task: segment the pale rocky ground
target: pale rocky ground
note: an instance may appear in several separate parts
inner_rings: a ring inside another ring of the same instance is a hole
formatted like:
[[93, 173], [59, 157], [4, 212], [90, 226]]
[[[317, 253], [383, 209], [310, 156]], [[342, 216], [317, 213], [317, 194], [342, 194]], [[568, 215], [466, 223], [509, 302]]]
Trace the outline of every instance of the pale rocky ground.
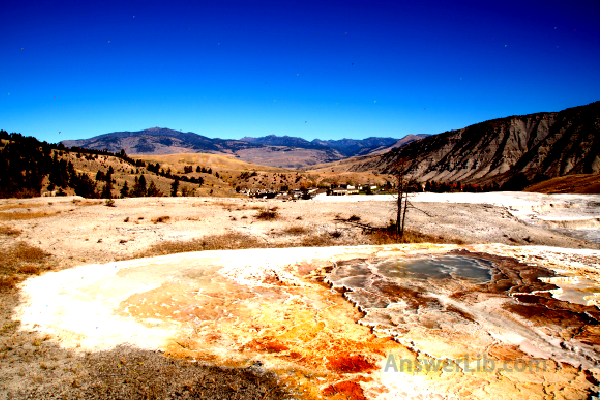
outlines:
[[[19, 239], [49, 252], [60, 273], [51, 272], [23, 283], [24, 307], [4, 321], [0, 362], [4, 381], [0, 386], [0, 398], [21, 398], [30, 388], [69, 387], [65, 398], [121, 398], [133, 394], [126, 392], [97, 397], [88, 394], [97, 389], [112, 387], [112, 370], [108, 378], [90, 379], [100, 373], [95, 367], [123, 357], [130, 350], [116, 351], [114, 345], [127, 344], [144, 349], [164, 349], [169, 355], [199, 359], [214, 364], [245, 368], [263, 363], [266, 371], [278, 371], [278, 385], [299, 387], [285, 394], [274, 389], [274, 383], [256, 382], [252, 387], [240, 377], [239, 387], [247, 387], [246, 398], [320, 397], [329, 392], [334, 398], [362, 398], [357, 388], [360, 384], [367, 398], [395, 398], [393, 392], [404, 393], [402, 398], [448, 394], [454, 389], [445, 382], [418, 375], [407, 378], [404, 386], [395, 375], [383, 374], [380, 369], [388, 350], [412, 358], [415, 351], [356, 323], [363, 315], [349, 302], [321, 282], [308, 282], [302, 275], [308, 273], [321, 278], [332, 260], [362, 259], [423, 251], [436, 253], [461, 248], [493, 254], [504, 255], [566, 274], [600, 284], [598, 245], [550, 231], [538, 221], [548, 219], [591, 218], [598, 195], [557, 199], [519, 194], [486, 195], [423, 194], [413, 199], [418, 210], [409, 210], [407, 225], [412, 229], [453, 241], [461, 240], [465, 245], [428, 245], [380, 246], [212, 251], [158, 257], [153, 260], [114, 262], [142, 255], [150, 246], [168, 241], [180, 241], [237, 232], [274, 244], [297, 243], [300, 237], [283, 232], [288, 227], [305, 227], [305, 235], [328, 235], [339, 231], [340, 244], [367, 245], [362, 226], [341, 220], [356, 215], [372, 227], [384, 227], [395, 214], [392, 201], [381, 196], [291, 202], [238, 199], [182, 198], [155, 198], [115, 200], [116, 207], [106, 207], [103, 202], [71, 198], [0, 200], [1, 213], [43, 212], [49, 215], [35, 218], [5, 220], [0, 223], [22, 232], [17, 238], [0, 236], [0, 244], [5, 248]], [[545, 387], [563, 391], [555, 398], [583, 398], [600, 376], [589, 364], [585, 373], [572, 367], [561, 377], [551, 370], [544, 379], [565, 380], [573, 389], [561, 385]], [[481, 398], [501, 394], [506, 380], [488, 380], [490, 391], [472, 391], [462, 398]], [[214, 298], [206, 318], [192, 310], [204, 291]], [[350, 366], [321, 370], [319, 366], [336, 364], [327, 356], [343, 350]], [[256, 220], [257, 209], [277, 207], [280, 217], [271, 221]], [[216, 394], [208, 389], [196, 398], [233, 398], [238, 389]], [[146, 364], [162, 368], [159, 355], [142, 354]], [[272, 301], [253, 303], [247, 298], [272, 292]], [[495, 309], [493, 298], [484, 303], [469, 305], [474, 310]], [[478, 379], [453, 380], [458, 387], [477, 386]], [[199, 267], [215, 278], [206, 283], [196, 275]], [[19, 317], [25, 329], [18, 331], [8, 319]], [[580, 215], [551, 214], [556, 210], [580, 210]], [[475, 347], [486, 342], [486, 334], [477, 333]], [[526, 394], [542, 399], [539, 385]], [[369, 358], [365, 368], [352, 370], [352, 365], [362, 365], [362, 356]], [[202, 370], [201, 376], [216, 377], [223, 375]], [[186, 309], [186, 317], [178, 321], [176, 312]], [[222, 306], [233, 307], [227, 315], [220, 315]], [[4, 304], [3, 312], [10, 312], [16, 304]], [[459, 339], [463, 346], [471, 342], [468, 335]], [[113, 321], [100, 329], [94, 322]], [[266, 319], [253, 325], [252, 315]], [[222, 277], [238, 282], [237, 290]], [[297, 328], [298, 323], [310, 324], [310, 328]], [[151, 221], [168, 215], [166, 222]], [[432, 335], [430, 343], [443, 340]], [[309, 343], [296, 348], [292, 343]], [[549, 207], [561, 203], [570, 207]], [[197, 357], [199, 348], [206, 357]], [[439, 346], [429, 348], [433, 354]]]
[[[344, 199], [328, 197], [319, 201], [296, 201], [196, 198], [146, 198], [115, 200], [116, 208], [106, 207], [103, 201], [94, 201], [71, 197], [0, 201], [0, 205], [15, 203], [29, 206], [33, 213], [41, 211], [52, 215], [41, 218], [10, 221], [10, 226], [23, 232], [19, 238], [39, 247], [55, 256], [61, 268], [92, 263], [102, 263], [129, 258], [150, 246], [165, 241], [181, 241], [232, 232], [246, 234], [266, 240], [293, 241], [297, 238], [275, 235], [284, 229], [293, 226], [306, 227], [308, 234], [340, 231], [344, 237], [353, 237], [355, 244], [369, 244], [362, 236], [362, 229], [350, 223], [336, 221], [336, 216], [346, 219], [355, 214], [361, 218], [360, 222], [376, 227], [385, 227], [395, 215], [394, 202], [391, 196], [355, 196]], [[535, 199], [529, 202], [517, 201], [514, 197], [500, 198], [483, 197], [478, 194], [462, 195], [428, 193], [412, 200], [418, 210], [408, 210], [406, 227], [428, 234], [462, 240], [466, 243], [490, 243], [542, 245], [575, 248], [600, 248], [594, 244], [576, 239], [524, 222], [531, 219], [530, 214], [518, 210], [552, 208]], [[255, 216], [260, 208], [269, 208], [277, 206], [280, 217], [271, 221], [256, 220]], [[600, 196], [581, 196], [591, 202], [599, 201]], [[151, 221], [162, 216], [170, 217], [165, 223]], [[526, 193], [532, 199], [537, 193]], [[497, 202], [496, 206], [483, 202]], [[27, 210], [22, 208], [13, 210], [21, 212]], [[520, 211], [522, 220], [515, 216]], [[469, 202], [466, 197], [476, 198]]]

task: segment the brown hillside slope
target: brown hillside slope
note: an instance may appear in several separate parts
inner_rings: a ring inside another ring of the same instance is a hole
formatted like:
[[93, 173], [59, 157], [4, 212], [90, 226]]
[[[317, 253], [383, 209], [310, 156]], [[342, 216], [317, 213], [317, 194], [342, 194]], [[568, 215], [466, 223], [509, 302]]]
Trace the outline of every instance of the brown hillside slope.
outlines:
[[[289, 189], [300, 188], [303, 184], [307, 186], [341, 184], [346, 183], [357, 184], [370, 182], [381, 185], [393, 177], [369, 173], [345, 172], [333, 173], [329, 171], [321, 171], [317, 173], [301, 171], [296, 171], [249, 163], [232, 156], [204, 153], [179, 153], [164, 155], [140, 155], [134, 157], [144, 160], [147, 165], [159, 163], [161, 169], [168, 170], [177, 174], [184, 174], [184, 167], [191, 165], [193, 172], [184, 175], [191, 177], [203, 177], [205, 182], [200, 195], [204, 196], [206, 191], [219, 188], [228, 191], [231, 197], [236, 196], [232, 189], [239, 187], [243, 189], [270, 189], [279, 190], [286, 185]], [[214, 175], [195, 172], [197, 166], [211, 168]], [[215, 177], [218, 172], [219, 178]], [[214, 197], [215, 193], [209, 195]]]
[[576, 175], [568, 175], [551, 179], [531, 185], [522, 190], [526, 191], [546, 193], [591, 193], [600, 194], [600, 174], [578, 174]]
[[541, 113], [509, 117], [487, 121], [454, 131], [428, 137], [393, 150], [378, 157], [372, 157], [351, 166], [352, 171], [377, 171], [381, 173], [390, 173], [396, 160], [407, 157], [407, 173], [418, 180], [457, 181], [465, 183], [502, 183], [519, 173], [523, 173], [531, 180], [538, 176], [556, 177], [571, 174], [600, 173], [600, 101], [589, 105], [567, 109], [559, 112]]

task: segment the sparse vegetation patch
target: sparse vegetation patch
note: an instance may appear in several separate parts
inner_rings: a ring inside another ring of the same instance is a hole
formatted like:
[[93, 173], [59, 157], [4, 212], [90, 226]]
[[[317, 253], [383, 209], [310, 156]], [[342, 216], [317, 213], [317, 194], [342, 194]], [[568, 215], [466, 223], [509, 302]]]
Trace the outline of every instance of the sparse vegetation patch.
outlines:
[[303, 235], [307, 233], [308, 233], [308, 231], [305, 227], [297, 226], [292, 226], [294, 227], [290, 227], [283, 230], [282, 233], [289, 235], [295, 235], [293, 236]]
[[19, 281], [20, 280], [13, 276], [0, 276], [0, 291], [14, 288]]
[[102, 202], [98, 200], [87, 200], [73, 199], [72, 202], [72, 204], [80, 206], [90, 206], [102, 204]]
[[0, 210], [17, 209], [18, 209], [27, 208], [25, 209], [43, 206], [46, 204], [42, 203], [29, 203], [27, 204], [10, 204], [2, 205], [0, 206]]
[[417, 231], [409, 230], [405, 230], [402, 236], [398, 234], [391, 228], [384, 228], [382, 229], [375, 229], [368, 233], [370, 244], [375, 245], [397, 244], [408, 243], [445, 243], [464, 244], [465, 242], [460, 239], [449, 239], [442, 236], [438, 236], [428, 235]]
[[1, 226], [0, 227], [0, 235], [11, 236], [15, 237], [21, 234], [21, 231], [16, 230], [8, 226], [3, 225]]
[[268, 220], [272, 220], [277, 218], [279, 214], [277, 210], [277, 207], [274, 207], [270, 208], [261, 208], [255, 216], [258, 219]]
[[52, 216], [61, 213], [59, 212], [44, 212], [40, 211], [38, 212], [4, 212], [0, 213], [0, 220], [20, 220], [27, 219], [40, 218]]
[[200, 251], [207, 250], [238, 249], [265, 247], [271, 247], [268, 243], [257, 239], [257, 238], [235, 233], [228, 233], [223, 235], [207, 236], [202, 238], [179, 242], [169, 241], [157, 244], [151, 247], [142, 253], [135, 256], [135, 258], [142, 258], [157, 255], [170, 254], [182, 252]]
[[27, 242], [20, 241], [4, 249], [0, 254], [0, 288], [7, 289], [13, 288], [19, 282], [24, 279], [29, 275], [38, 274], [45, 270], [49, 269], [51, 265], [48, 260], [49, 254], [37, 247], [29, 245]]

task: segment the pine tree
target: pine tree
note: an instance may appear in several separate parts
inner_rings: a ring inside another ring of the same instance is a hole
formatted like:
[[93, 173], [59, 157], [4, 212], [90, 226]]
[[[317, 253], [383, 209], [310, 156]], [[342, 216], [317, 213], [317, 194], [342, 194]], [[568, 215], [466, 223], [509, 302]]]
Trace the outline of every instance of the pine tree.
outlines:
[[142, 174], [136, 182], [133, 187], [134, 197], [146, 197], [147, 195], [147, 185], [146, 180], [144, 174]]
[[58, 160], [58, 152], [54, 151], [54, 156], [52, 160], [49, 177], [49, 181], [57, 186], [62, 187], [67, 186], [68, 179], [67, 174], [67, 165], [66, 160], [62, 159]]
[[163, 193], [156, 187], [155, 183], [151, 180], [150, 179], [150, 183], [147, 192], [148, 197], [163, 197]]
[[134, 189], [138, 184], [138, 178], [136, 175], [134, 178], [134, 183], [133, 187], [129, 192], [129, 197], [137, 197], [135, 193], [135, 189]]
[[123, 186], [120, 191], [121, 197], [121, 198], [125, 198], [129, 196], [129, 189], [127, 181], [126, 180]]
[[68, 178], [68, 186], [73, 187], [77, 178], [77, 175], [73, 165], [71, 161], [69, 161], [68, 164], [67, 168]]
[[101, 196], [99, 196], [103, 199], [111, 199], [112, 197], [111, 190], [111, 186], [110, 182], [106, 182], [103, 187], [101, 192]]
[[98, 198], [98, 194], [96, 190], [96, 186], [94, 181], [86, 174], [79, 174], [74, 188], [77, 196], [80, 196], [85, 198], [92, 199]]
[[179, 179], [177, 178], [175, 178], [171, 185], [171, 196], [173, 197], [177, 197], [177, 193], [179, 184]]
[[111, 176], [113, 172], [114, 174], [114, 168], [113, 170], [111, 166], [105, 176], [104, 177], [104, 179], [105, 183], [101, 192], [101, 198], [106, 199], [111, 199], [112, 197], [111, 191], [113, 187], [112, 184], [112, 178]]

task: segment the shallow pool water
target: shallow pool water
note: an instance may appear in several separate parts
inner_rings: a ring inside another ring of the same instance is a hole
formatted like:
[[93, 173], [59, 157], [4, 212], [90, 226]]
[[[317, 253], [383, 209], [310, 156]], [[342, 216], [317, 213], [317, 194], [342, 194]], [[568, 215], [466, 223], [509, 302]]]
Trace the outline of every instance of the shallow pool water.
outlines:
[[407, 260], [401, 259], [395, 259], [386, 261], [380, 264], [376, 265], [377, 272], [388, 278], [435, 279], [462, 278], [475, 280], [481, 282], [488, 282], [491, 278], [491, 262], [476, 258], [463, 256], [443, 255], [445, 256], [433, 256], [426, 259]]

